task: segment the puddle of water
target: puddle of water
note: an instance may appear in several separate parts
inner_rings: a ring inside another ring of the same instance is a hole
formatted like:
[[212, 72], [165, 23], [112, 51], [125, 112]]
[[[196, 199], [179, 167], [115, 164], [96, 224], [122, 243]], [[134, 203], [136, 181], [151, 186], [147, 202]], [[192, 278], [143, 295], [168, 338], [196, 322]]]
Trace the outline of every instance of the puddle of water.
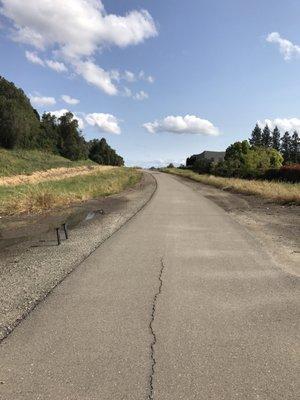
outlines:
[[6, 232], [0, 232], [0, 250], [10, 246], [18, 244], [25, 241], [40, 237], [41, 235], [50, 236], [53, 230], [53, 236], [55, 233], [55, 229], [64, 223], [66, 223], [68, 227], [72, 229], [82, 222], [89, 221], [93, 220], [97, 215], [103, 215], [104, 213], [103, 209], [98, 209], [93, 211], [82, 210], [78, 211], [73, 214], [69, 215], [64, 218], [59, 218], [54, 221], [50, 221], [44, 225], [36, 226], [31, 225], [17, 226], [16, 225], [15, 230], [12, 223], [10, 227]]

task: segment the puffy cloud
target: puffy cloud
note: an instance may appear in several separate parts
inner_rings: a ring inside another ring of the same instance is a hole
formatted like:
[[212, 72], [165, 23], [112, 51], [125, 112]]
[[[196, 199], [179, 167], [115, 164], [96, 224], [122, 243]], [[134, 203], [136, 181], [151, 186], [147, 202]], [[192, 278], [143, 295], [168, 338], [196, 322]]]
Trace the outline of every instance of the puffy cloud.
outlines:
[[25, 55], [28, 61], [30, 61], [32, 63], [37, 64], [43, 66], [45, 66], [45, 64], [43, 60], [34, 52], [27, 51], [26, 50]]
[[168, 116], [162, 120], [146, 123], [143, 125], [146, 130], [151, 133], [164, 132], [170, 132], [176, 134], [195, 134], [210, 135], [215, 136], [219, 134], [219, 129], [213, 125], [210, 121], [203, 119], [193, 115], [187, 115], [185, 116]]
[[75, 57], [90, 56], [98, 49], [108, 45], [114, 45], [120, 47], [139, 44], [146, 39], [157, 35], [157, 29], [151, 16], [146, 10], [132, 11], [123, 16], [106, 13], [101, 0], [56, 0], [46, 1], [26, 0], [26, 7], [24, 7], [24, 0], [2, 0], [2, 7], [1, 12], [14, 23], [13, 40], [31, 45], [38, 49], [44, 49], [55, 46], [62, 54], [68, 57]]
[[147, 93], [142, 90], [140, 91], [133, 96], [134, 98], [135, 99], [139, 101], [141, 101], [149, 98], [149, 97], [148, 93]]
[[278, 127], [280, 131], [284, 132], [289, 131], [296, 131], [300, 132], [300, 118], [289, 118], [291, 119], [286, 118], [280, 119], [282, 118], [277, 118], [272, 120], [270, 119], [266, 119], [263, 121], [258, 121], [258, 125], [262, 128], [267, 124], [272, 131], [276, 126]]
[[68, 95], [62, 95], [61, 97], [64, 102], [68, 104], [73, 105], [79, 104], [80, 101], [77, 99], [73, 98]]
[[300, 54], [300, 46], [297, 45], [286, 39], [282, 38], [280, 34], [277, 32], [272, 32], [267, 36], [266, 40], [270, 43], [274, 43], [279, 45], [279, 49], [285, 60], [288, 61], [295, 57], [299, 56]]
[[[74, 68], [75, 72], [83, 77], [89, 83], [96, 86], [109, 95], [117, 94], [118, 90], [112, 81], [120, 81], [119, 71], [105, 71], [99, 66], [95, 64], [92, 58], [96, 53], [105, 47], [114, 45], [123, 48], [130, 45], [136, 45], [158, 34], [154, 20], [146, 10], [132, 11], [123, 16], [106, 13], [101, 0], [56, 0], [46, 1], [26, 0], [26, 8], [23, 0], [1, 0], [2, 5], [0, 12], [13, 22], [12, 40], [32, 46], [39, 50], [52, 50], [56, 59], [61, 59], [65, 62], [49, 60], [44, 61], [35, 53], [27, 51], [26, 56], [28, 60], [42, 66], [47, 66], [58, 72], [64, 72], [68, 69], [65, 64], [69, 64]], [[122, 79], [133, 79], [134, 74], [127, 70]]]
[[[74, 68], [76, 73], [80, 75], [88, 82], [96, 86], [109, 95], [117, 94], [118, 90], [112, 81], [120, 79], [118, 71], [105, 71], [99, 66], [95, 64], [92, 58], [96, 52], [108, 46], [117, 46], [123, 48], [130, 45], [136, 45], [158, 34], [154, 20], [146, 10], [132, 11], [123, 16], [106, 13], [101, 0], [56, 0], [46, 1], [26, 0], [26, 7], [24, 7], [24, 0], [1, 0], [2, 5], [0, 12], [13, 22], [12, 37], [15, 41], [29, 45], [39, 50], [52, 50], [56, 59], [61, 58], [64, 62], [49, 60], [44, 61], [35, 53], [27, 51], [26, 56], [29, 61], [43, 66], [47, 66], [58, 72], [65, 72], [67, 68], [65, 63], [69, 64]], [[130, 71], [126, 71], [126, 79], [133, 79], [134, 75]]]
[[75, 69], [78, 74], [82, 75], [87, 82], [96, 86], [101, 89], [106, 93], [110, 95], [115, 95], [119, 92], [117, 88], [112, 81], [112, 78], [109, 72], [106, 71], [91, 61], [79, 61], [73, 63]]
[[52, 60], [46, 60], [46, 62], [47, 66], [57, 72], [66, 72], [67, 70], [67, 68], [64, 63]]
[[[58, 118], [59, 118], [68, 112], [70, 112], [70, 110], [66, 109], [59, 109], [61, 110], [51, 111], [50, 113]], [[76, 119], [78, 122], [79, 129], [83, 129], [84, 127], [84, 122], [82, 118], [78, 117], [78, 115], [77, 115], [71, 111], [74, 117], [73, 119]]]
[[120, 134], [121, 132], [118, 119], [114, 116], [110, 114], [100, 113], [93, 113], [86, 115], [85, 119], [88, 124], [97, 128], [101, 132], [103, 132], [115, 134]]
[[31, 103], [36, 106], [48, 106], [56, 104], [56, 101], [54, 97], [35, 96], [30, 96]]

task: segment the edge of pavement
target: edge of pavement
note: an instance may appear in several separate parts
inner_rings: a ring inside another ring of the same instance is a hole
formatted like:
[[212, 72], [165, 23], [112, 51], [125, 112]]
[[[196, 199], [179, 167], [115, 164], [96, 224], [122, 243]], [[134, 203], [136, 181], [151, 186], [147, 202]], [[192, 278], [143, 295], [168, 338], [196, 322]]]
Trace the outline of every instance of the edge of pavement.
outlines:
[[90, 221], [85, 220], [74, 228], [71, 232], [71, 238], [58, 247], [47, 236], [47, 240], [31, 240], [18, 246], [6, 249], [2, 252], [0, 266], [0, 344], [35, 308], [39, 304], [69, 275], [78, 267], [107, 240], [140, 212], [152, 199], [156, 192], [158, 185], [154, 175], [150, 173], [143, 172], [142, 182], [134, 188], [113, 196], [103, 199], [101, 205], [104, 211], [104, 215], [97, 215]]

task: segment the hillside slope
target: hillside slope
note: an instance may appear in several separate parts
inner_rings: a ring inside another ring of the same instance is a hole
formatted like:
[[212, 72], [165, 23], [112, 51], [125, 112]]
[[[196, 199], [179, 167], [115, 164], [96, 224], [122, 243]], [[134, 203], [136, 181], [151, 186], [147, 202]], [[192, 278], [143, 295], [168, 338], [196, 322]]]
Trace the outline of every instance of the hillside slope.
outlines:
[[90, 160], [83, 160], [74, 162], [55, 154], [43, 152], [38, 150], [6, 150], [0, 147], [0, 177], [25, 174], [30, 174], [36, 171], [43, 171], [54, 168], [82, 166], [89, 165], [98, 165]]

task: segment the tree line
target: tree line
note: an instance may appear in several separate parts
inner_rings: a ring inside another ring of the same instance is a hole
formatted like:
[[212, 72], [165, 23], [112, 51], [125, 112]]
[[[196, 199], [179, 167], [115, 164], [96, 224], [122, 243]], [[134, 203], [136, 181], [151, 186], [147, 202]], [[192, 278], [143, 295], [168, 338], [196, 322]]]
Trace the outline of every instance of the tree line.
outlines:
[[89, 158], [99, 164], [120, 166], [125, 164], [123, 158], [113, 149], [109, 146], [104, 138], [86, 141], [79, 129], [78, 122], [70, 111], [58, 118], [50, 113], [45, 113], [40, 117], [39, 113], [32, 107], [30, 101], [23, 91], [15, 86], [12, 82], [8, 82], [5, 78], [0, 77], [0, 146], [9, 149], [19, 148], [28, 149], [38, 149], [60, 155], [73, 161], [83, 159]]
[[278, 127], [276, 125], [272, 133], [268, 125], [265, 126], [263, 130], [262, 130], [257, 123], [249, 139], [250, 144], [255, 147], [272, 148], [276, 150], [282, 154], [284, 160], [284, 164], [300, 163], [300, 141], [298, 131], [294, 131], [291, 135], [287, 130], [281, 138], [281, 135]]
[[272, 133], [267, 124], [262, 130], [257, 123], [250, 138], [241, 142], [236, 142], [230, 145], [226, 150], [224, 160], [216, 162], [214, 159], [207, 159], [198, 157], [197, 155], [187, 158], [186, 163], [186, 167], [196, 172], [229, 177], [237, 177], [253, 179], [261, 178], [268, 179], [278, 179], [296, 182], [300, 180], [300, 143], [298, 134], [296, 131], [291, 135], [288, 131], [281, 137], [278, 127], [275, 127]]

